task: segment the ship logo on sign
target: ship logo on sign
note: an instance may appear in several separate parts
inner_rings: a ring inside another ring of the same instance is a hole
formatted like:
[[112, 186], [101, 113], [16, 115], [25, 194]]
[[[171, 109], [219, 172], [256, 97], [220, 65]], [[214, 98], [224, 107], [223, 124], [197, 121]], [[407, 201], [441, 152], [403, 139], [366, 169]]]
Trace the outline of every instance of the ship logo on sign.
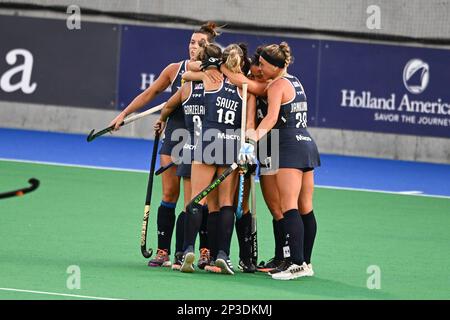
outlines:
[[419, 59], [412, 59], [407, 62], [404, 68], [403, 73], [403, 82], [407, 90], [411, 93], [415, 94], [419, 94], [423, 92], [427, 87], [429, 80], [429, 65], [425, 62]]

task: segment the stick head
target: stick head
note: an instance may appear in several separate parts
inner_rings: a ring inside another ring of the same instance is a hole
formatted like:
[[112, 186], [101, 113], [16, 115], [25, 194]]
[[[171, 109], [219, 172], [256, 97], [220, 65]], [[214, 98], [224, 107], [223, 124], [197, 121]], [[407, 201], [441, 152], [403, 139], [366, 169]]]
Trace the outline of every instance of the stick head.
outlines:
[[141, 250], [142, 254], [145, 258], [149, 258], [151, 257], [153, 253], [153, 249], [151, 249], [151, 248], [147, 251], [144, 245], [143, 248], [141, 245]]
[[33, 189], [35, 189], [39, 186], [40, 182], [38, 179], [34, 178], [30, 178], [28, 182], [30, 183]]

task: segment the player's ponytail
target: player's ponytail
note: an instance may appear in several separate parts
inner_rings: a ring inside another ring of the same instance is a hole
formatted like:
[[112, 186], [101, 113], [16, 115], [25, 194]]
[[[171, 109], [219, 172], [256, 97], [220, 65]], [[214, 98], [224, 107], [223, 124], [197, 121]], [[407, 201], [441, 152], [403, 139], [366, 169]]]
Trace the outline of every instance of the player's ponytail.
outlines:
[[216, 24], [213, 22], [208, 22], [204, 24], [197, 30], [193, 32], [195, 33], [199, 33], [204, 34], [207, 36], [207, 40], [209, 43], [213, 43], [214, 42], [216, 37], [221, 34], [216, 30], [218, 28]]
[[221, 59], [222, 57], [222, 51], [221, 47], [215, 44], [211, 43], [207, 45], [206, 44], [205, 51], [207, 58], [211, 57]]
[[239, 73], [242, 72], [242, 66], [241, 64], [243, 60], [243, 53], [241, 48], [236, 44], [232, 44], [228, 46], [224, 49], [223, 56], [223, 62], [227, 68], [231, 71], [235, 73]]
[[291, 50], [287, 42], [281, 42], [279, 46], [279, 49], [283, 54], [285, 58], [285, 67], [289, 66], [292, 62], [293, 63], [294, 58], [291, 54]]
[[241, 49], [243, 54], [242, 61], [243, 61], [242, 64], [241, 69], [244, 75], [246, 75], [249, 73], [251, 64], [251, 60], [248, 57], [248, 48], [246, 43], [239, 43], [238, 45]]

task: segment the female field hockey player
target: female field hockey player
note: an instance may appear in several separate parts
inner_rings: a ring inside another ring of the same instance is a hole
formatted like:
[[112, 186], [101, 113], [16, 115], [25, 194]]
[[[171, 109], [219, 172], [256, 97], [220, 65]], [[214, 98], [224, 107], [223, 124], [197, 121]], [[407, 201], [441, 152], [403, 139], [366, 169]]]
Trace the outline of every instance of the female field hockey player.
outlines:
[[[249, 134], [251, 139], [249, 144], [246, 144], [241, 152], [246, 154], [249, 159], [253, 157], [252, 146], [264, 136], [270, 130], [277, 129], [279, 134], [278, 169], [275, 175], [282, 215], [283, 237], [287, 244], [283, 249], [283, 263], [269, 273], [273, 279], [286, 280], [313, 275], [312, 266], [309, 264], [316, 231], [316, 224], [312, 209], [314, 182], [314, 168], [320, 166], [320, 158], [317, 147], [306, 128], [307, 110], [306, 95], [302, 85], [298, 78], [287, 73], [287, 67], [292, 61], [291, 51], [287, 43], [283, 42], [279, 45], [275, 44], [265, 47], [260, 56], [260, 68], [264, 79], [272, 80], [268, 86], [254, 81], [249, 81], [249, 91], [262, 96], [267, 88], [267, 97], [268, 107], [267, 114], [259, 124], [255, 132]], [[271, 150], [273, 159], [276, 150]]]
[[[255, 258], [253, 248], [254, 241], [252, 231], [252, 214], [250, 211], [249, 201], [250, 189], [250, 177], [255, 171], [257, 167], [256, 163], [248, 166], [248, 170], [244, 175], [244, 186], [242, 204], [242, 215], [240, 219], [236, 219], [235, 223], [236, 233], [238, 239], [239, 249], [239, 261], [238, 268], [245, 273], [253, 273], [257, 270], [256, 267], [257, 262], [252, 260]], [[247, 57], [242, 68], [242, 74], [248, 75], [253, 78], [253, 74], [249, 73], [252, 67], [252, 60]], [[234, 201], [234, 205], [237, 209], [238, 206], [239, 190], [237, 190]], [[248, 56], [246, 44], [239, 44], [243, 51], [245, 57]], [[256, 124], [256, 112], [253, 120]], [[256, 98], [256, 109], [258, 105], [258, 101]]]
[[[256, 156], [262, 168], [260, 169], [259, 176], [260, 184], [263, 196], [267, 206], [273, 218], [272, 223], [275, 242], [275, 256], [266, 263], [262, 262], [257, 268], [258, 271], [267, 272], [277, 267], [283, 260], [282, 247], [284, 242], [279, 221], [283, 218], [282, 214], [279, 199], [278, 191], [276, 187], [276, 178], [270, 171], [271, 160], [270, 153], [270, 132], [258, 142], [257, 150], [261, 151]], [[259, 58], [264, 46], [259, 46], [256, 50], [251, 60], [250, 71], [249, 78], [255, 81], [268, 84], [268, 80], [264, 78], [259, 66]], [[260, 123], [267, 113], [267, 96], [256, 96], [256, 125]], [[248, 230], [251, 226], [251, 218], [244, 215], [242, 222], [237, 221], [236, 228], [239, 237], [239, 229]], [[244, 208], [248, 208], [248, 201], [244, 201]], [[248, 265], [247, 268], [253, 269], [253, 265]], [[245, 226], [246, 227], [238, 226], [238, 222]], [[246, 191], [247, 189], [248, 181], [246, 181]], [[248, 235], [242, 238], [247, 239]], [[252, 261], [255, 265], [257, 261]], [[247, 259], [243, 261], [249, 261]]]
[[[174, 155], [181, 160], [177, 168], [177, 176], [183, 177], [184, 201], [184, 208], [183, 215], [185, 214], [187, 205], [191, 199], [191, 163], [201, 135], [203, 118], [205, 114], [203, 82], [186, 82], [166, 103], [161, 112], [160, 119], [154, 124], [154, 129], [161, 133], [163, 132], [168, 118], [177, 108], [181, 108], [184, 115], [185, 128], [188, 129], [180, 132], [183, 136], [183, 143], [181, 151], [181, 155]], [[183, 252], [184, 230], [185, 226], [179, 218], [176, 227], [176, 246], [175, 259], [171, 269], [179, 270], [181, 267]], [[205, 55], [220, 59], [222, 55], [221, 48], [216, 45], [202, 43], [198, 51], [196, 60], [202, 61]], [[210, 262], [209, 244], [204, 242], [208, 237], [200, 236], [200, 258], [198, 263], [198, 267], [203, 270]], [[216, 199], [212, 194], [208, 199], [208, 206], [203, 206], [202, 211], [202, 224], [204, 227], [200, 229], [206, 230], [208, 210], [213, 214], [218, 213], [219, 209]]]
[[[205, 41], [211, 44], [218, 34], [214, 23], [208, 22], [192, 33], [189, 45], [189, 54], [190, 60], [183, 61], [169, 64], [161, 73], [155, 82], [133, 100], [116, 118], [111, 121], [110, 125], [115, 124], [115, 130], [120, 129], [120, 123], [124, 120], [126, 116], [140, 109], [149, 103], [159, 94], [164, 91], [167, 87], [171, 86], [172, 93], [175, 93], [177, 89], [181, 87], [182, 75], [187, 69], [188, 62], [194, 59], [200, 41]], [[149, 261], [149, 266], [171, 266], [170, 257], [171, 240], [175, 222], [175, 210], [180, 191], [180, 179], [176, 174], [176, 165], [166, 170], [162, 175], [162, 200], [158, 210], [157, 220], [158, 240], [158, 248], [156, 256]], [[164, 139], [160, 151], [160, 162], [163, 167], [172, 162], [171, 153], [174, 146], [181, 141], [172, 138], [172, 133], [175, 129], [184, 127], [183, 109], [179, 108], [171, 115], [166, 127]], [[177, 223], [184, 224], [185, 214], [180, 214], [177, 219]]]
[[[226, 79], [219, 83], [214, 83], [203, 73], [186, 72], [182, 77], [187, 80], [201, 80], [204, 85], [205, 102], [206, 112], [203, 124], [202, 147], [197, 149], [194, 156], [191, 175], [192, 198], [210, 184], [216, 174], [220, 175], [233, 163], [237, 162], [242, 114], [242, 94], [240, 90]], [[218, 187], [218, 200], [220, 208], [219, 214], [215, 216], [216, 222], [210, 222], [213, 216], [208, 217], [208, 225], [216, 223], [217, 239], [217, 254], [211, 258], [215, 259], [215, 266], [221, 268], [221, 273], [234, 274], [229, 256], [232, 233], [234, 225], [234, 209], [233, 205], [237, 182], [237, 172], [235, 169]], [[200, 204], [193, 204], [188, 210], [185, 239], [184, 245], [185, 249], [181, 272], [194, 272], [193, 264], [195, 259], [193, 249], [195, 240], [200, 224], [198, 212], [202, 209]], [[223, 53], [224, 64], [233, 72], [241, 72], [246, 58], [241, 48], [235, 44], [227, 46]], [[255, 108], [255, 97], [249, 93], [247, 97], [247, 128], [254, 128]], [[218, 60], [208, 58], [204, 63], [208, 64]], [[219, 64], [213, 64], [208, 67], [217, 68]]]
[[[278, 189], [276, 187], [276, 176], [271, 168], [272, 164], [270, 151], [271, 145], [271, 133], [270, 131], [258, 141], [257, 151], [259, 150], [257, 155], [258, 162], [263, 166], [259, 176], [262, 193], [267, 206], [272, 216], [272, 227], [275, 243], [274, 257], [270, 259], [267, 263], [262, 262], [258, 267], [258, 271], [267, 272], [279, 266], [283, 261], [283, 246], [284, 242], [283, 235], [283, 227], [281, 224], [284, 222], [280, 204]], [[263, 83], [268, 84], [268, 80], [264, 78], [260, 68], [259, 58], [264, 46], [259, 46], [256, 51], [252, 60], [251, 71], [251, 78], [256, 81]], [[267, 114], [268, 107], [267, 96], [257, 96], [257, 126]]]
[[[283, 222], [278, 190], [276, 187], [276, 178], [271, 170], [270, 144], [271, 146], [270, 131], [268, 134], [262, 137], [258, 143], [257, 150], [259, 151], [256, 156], [260, 165], [260, 169], [259, 176], [262, 193], [267, 206], [273, 218], [272, 223], [275, 245], [275, 255], [266, 263], [262, 262], [257, 266], [257, 270], [261, 272], [267, 272], [279, 266], [283, 261], [283, 247], [284, 241], [281, 223]], [[262, 88], [266, 87], [270, 80], [264, 78], [259, 65], [259, 58], [264, 46], [262, 45], [257, 48], [253, 57], [252, 57], [248, 79], [241, 74], [232, 74], [226, 69], [222, 69], [229, 77], [232, 82], [242, 86], [242, 82], [246, 82], [250, 79], [263, 84]], [[256, 122], [257, 126], [267, 114], [267, 92], [263, 90], [262, 95], [256, 96]], [[236, 227], [238, 238], [241, 229], [248, 230], [251, 221], [249, 216], [243, 215], [243, 219], [236, 221]], [[244, 208], [248, 208], [247, 192], [248, 188], [248, 181], [246, 181], [246, 194], [244, 198]]]

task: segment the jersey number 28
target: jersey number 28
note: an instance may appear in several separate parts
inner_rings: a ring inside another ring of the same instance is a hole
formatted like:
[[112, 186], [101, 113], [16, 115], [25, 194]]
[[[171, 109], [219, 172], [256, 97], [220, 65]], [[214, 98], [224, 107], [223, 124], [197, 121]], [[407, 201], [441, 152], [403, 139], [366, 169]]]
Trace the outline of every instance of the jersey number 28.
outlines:
[[306, 128], [307, 126], [307, 113], [305, 112], [297, 112], [296, 115], [296, 120], [298, 120], [298, 123], [296, 124], [296, 128]]

